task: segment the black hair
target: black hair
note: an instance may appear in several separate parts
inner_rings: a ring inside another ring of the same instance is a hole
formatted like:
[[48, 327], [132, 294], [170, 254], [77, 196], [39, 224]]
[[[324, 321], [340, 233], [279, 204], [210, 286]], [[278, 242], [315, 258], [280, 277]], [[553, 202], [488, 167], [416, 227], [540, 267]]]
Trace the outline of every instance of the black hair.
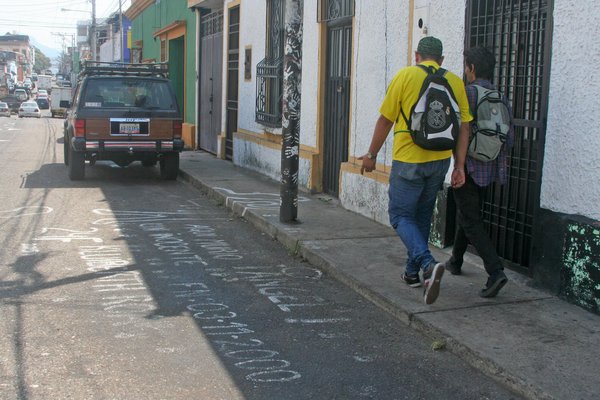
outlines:
[[443, 60], [443, 57], [438, 55], [433, 55], [425, 53], [417, 52], [420, 54], [423, 61], [430, 60], [434, 61], [439, 64], [441, 64]]
[[475, 74], [477, 78], [481, 78], [489, 80], [492, 80], [496, 62], [495, 57], [491, 51], [484, 47], [479, 46], [468, 49], [464, 52], [465, 58], [465, 62], [466, 66], [475, 65]]

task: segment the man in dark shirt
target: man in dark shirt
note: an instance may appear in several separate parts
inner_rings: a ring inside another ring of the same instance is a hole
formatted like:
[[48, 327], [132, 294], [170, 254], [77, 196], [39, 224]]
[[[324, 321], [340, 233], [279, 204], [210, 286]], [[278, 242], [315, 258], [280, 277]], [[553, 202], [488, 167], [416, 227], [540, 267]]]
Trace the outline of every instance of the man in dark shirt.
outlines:
[[[460, 275], [463, 261], [463, 257], [469, 242], [474, 246], [484, 263], [485, 269], [489, 276], [485, 286], [480, 292], [480, 297], [495, 297], [508, 280], [503, 271], [503, 264], [495, 249], [494, 245], [488, 235], [483, 224], [481, 213], [482, 190], [493, 182], [506, 183], [508, 162], [508, 156], [514, 141], [514, 130], [511, 122], [511, 127], [508, 137], [496, 159], [489, 161], [480, 161], [467, 156], [465, 166], [466, 181], [462, 187], [453, 189], [454, 196], [457, 206], [458, 226], [451, 258], [445, 264], [445, 269], [449, 271], [454, 275]], [[482, 47], [475, 47], [465, 51], [465, 74], [468, 84], [466, 90], [470, 108], [473, 114], [477, 104], [477, 89], [472, 85], [478, 85], [488, 89], [494, 88], [491, 82], [496, 61], [493, 54], [488, 50]]]

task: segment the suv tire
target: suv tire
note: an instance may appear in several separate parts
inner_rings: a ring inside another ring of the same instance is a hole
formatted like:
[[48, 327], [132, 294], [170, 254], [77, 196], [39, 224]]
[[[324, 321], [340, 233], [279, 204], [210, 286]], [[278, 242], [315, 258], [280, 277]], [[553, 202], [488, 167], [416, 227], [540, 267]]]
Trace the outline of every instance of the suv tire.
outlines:
[[179, 153], [166, 153], [160, 161], [160, 170], [161, 178], [165, 180], [173, 180], [177, 179], [178, 174], [179, 170]]
[[68, 172], [70, 180], [83, 180], [85, 175], [85, 154], [81, 152], [77, 152], [70, 148], [69, 151], [69, 155]]
[[68, 140], [66, 136], [64, 136], [63, 139], [63, 147], [64, 159], [64, 163], [67, 167], [69, 164], [69, 153]]

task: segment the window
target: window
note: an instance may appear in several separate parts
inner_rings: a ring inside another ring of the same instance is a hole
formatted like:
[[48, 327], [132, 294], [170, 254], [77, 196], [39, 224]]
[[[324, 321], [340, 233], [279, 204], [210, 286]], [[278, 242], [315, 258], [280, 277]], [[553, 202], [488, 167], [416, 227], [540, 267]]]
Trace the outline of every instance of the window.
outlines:
[[113, 78], [109, 79], [93, 79], [89, 80], [84, 91], [83, 108], [120, 108], [125, 107], [130, 108], [134, 107], [153, 110], [166, 110], [173, 111], [177, 109], [167, 81], [143, 79]]
[[354, 11], [355, 7], [354, 0], [319, 0], [317, 20], [319, 22], [323, 22], [330, 21], [342, 18], [354, 16]]
[[283, 63], [284, 43], [284, 0], [267, 0], [267, 22], [265, 58], [258, 63], [256, 76], [257, 80], [256, 121], [264, 125], [274, 127], [281, 127], [282, 109]]

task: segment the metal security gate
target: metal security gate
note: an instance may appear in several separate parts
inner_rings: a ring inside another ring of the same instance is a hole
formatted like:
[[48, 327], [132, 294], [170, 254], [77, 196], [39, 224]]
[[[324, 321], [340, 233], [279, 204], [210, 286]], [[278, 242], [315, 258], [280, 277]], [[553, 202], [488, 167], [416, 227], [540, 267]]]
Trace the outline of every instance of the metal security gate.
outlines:
[[530, 262], [533, 226], [536, 214], [539, 208], [541, 177], [546, 127], [552, 26], [552, 0], [467, 0], [467, 22], [466, 47], [485, 46], [494, 51], [497, 61], [494, 82], [508, 98], [513, 110], [516, 139], [510, 159], [509, 177], [506, 186], [494, 185], [487, 189], [482, 209], [485, 223], [500, 256], [526, 272]]
[[237, 131], [238, 121], [238, 88], [240, 57], [240, 5], [229, 9], [229, 40], [227, 46], [227, 118], [225, 130], [225, 157], [228, 161], [233, 159], [233, 132]]
[[222, 74], [223, 42], [223, 13], [221, 9], [220, 11], [201, 16], [201, 29], [200, 76], [199, 111], [199, 145], [201, 149], [216, 154], [218, 149], [218, 136], [221, 131]]
[[352, 51], [352, 31], [351, 18], [339, 18], [328, 23], [327, 38], [327, 72], [325, 106], [325, 121], [323, 161], [323, 191], [334, 196], [338, 196], [339, 188], [339, 176], [341, 164], [348, 160], [348, 152], [350, 89], [351, 61]]

